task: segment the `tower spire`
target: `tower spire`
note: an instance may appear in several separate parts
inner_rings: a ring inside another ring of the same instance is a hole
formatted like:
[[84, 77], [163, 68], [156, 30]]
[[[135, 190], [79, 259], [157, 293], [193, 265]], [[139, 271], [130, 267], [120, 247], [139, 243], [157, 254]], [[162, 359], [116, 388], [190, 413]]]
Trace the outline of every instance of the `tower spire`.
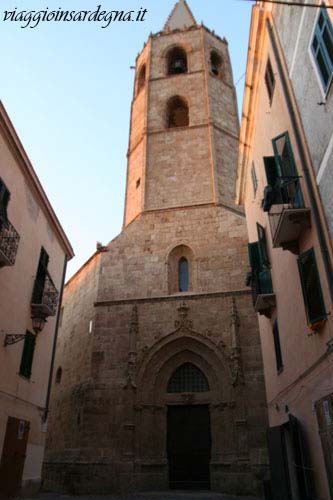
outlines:
[[196, 21], [188, 5], [187, 4], [186, 0], [179, 0], [175, 5], [168, 18], [164, 26], [163, 31], [172, 31], [176, 29], [182, 29], [191, 27], [196, 25]]

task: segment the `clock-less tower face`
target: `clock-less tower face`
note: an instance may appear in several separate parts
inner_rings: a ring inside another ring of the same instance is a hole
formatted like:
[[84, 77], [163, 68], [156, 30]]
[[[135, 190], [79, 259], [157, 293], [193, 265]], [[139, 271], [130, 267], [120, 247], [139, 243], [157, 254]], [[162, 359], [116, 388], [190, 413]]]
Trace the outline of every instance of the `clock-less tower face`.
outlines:
[[136, 73], [131, 115], [125, 212], [125, 226], [144, 211], [209, 204], [217, 204], [233, 207], [238, 138], [238, 125], [237, 106], [227, 43], [202, 26], [197, 25], [185, 2], [180, 1], [175, 7], [162, 31], [156, 35], [151, 35], [136, 62]]

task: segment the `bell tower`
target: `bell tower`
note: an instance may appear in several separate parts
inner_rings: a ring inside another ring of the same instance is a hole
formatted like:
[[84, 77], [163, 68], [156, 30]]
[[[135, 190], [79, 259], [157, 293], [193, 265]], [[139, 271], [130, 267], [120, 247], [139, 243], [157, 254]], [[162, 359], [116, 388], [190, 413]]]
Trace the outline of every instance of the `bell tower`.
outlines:
[[179, 0], [173, 9], [162, 31], [150, 36], [142, 51], [137, 58], [131, 114], [124, 221], [125, 227], [143, 212], [204, 205], [219, 205], [240, 210], [233, 205], [239, 130], [236, 98], [227, 43], [205, 27], [197, 24], [185, 0]]

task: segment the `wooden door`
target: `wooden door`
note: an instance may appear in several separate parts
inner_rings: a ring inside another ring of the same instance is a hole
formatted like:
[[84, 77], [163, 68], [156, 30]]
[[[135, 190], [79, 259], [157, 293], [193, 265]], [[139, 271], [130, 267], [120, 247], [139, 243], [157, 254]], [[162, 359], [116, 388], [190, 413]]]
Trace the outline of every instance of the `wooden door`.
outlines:
[[7, 421], [6, 431], [0, 465], [0, 497], [4, 498], [16, 496], [20, 491], [26, 451], [29, 429], [30, 425], [28, 421], [16, 419], [10, 416]]
[[207, 405], [197, 405], [193, 406], [168, 406], [167, 431], [167, 446], [169, 469], [169, 482], [171, 488], [180, 489], [208, 489], [210, 486], [210, 469], [211, 439], [210, 420], [209, 409]]

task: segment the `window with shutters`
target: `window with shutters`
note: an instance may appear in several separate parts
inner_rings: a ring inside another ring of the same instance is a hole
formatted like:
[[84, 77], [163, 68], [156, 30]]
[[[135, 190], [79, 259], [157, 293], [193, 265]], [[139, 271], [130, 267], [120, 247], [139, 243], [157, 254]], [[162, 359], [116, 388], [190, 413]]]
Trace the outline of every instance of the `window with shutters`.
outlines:
[[253, 304], [257, 312], [269, 316], [273, 307], [275, 306], [275, 298], [271, 276], [269, 255], [268, 254], [265, 229], [257, 222], [258, 241], [248, 244], [249, 262], [250, 260], [251, 271], [248, 275], [246, 284], [251, 287]]
[[330, 86], [332, 80], [333, 70], [333, 29], [331, 21], [326, 9], [322, 7], [319, 12], [316, 22], [312, 40], [311, 43], [311, 50], [319, 76], [323, 91], [326, 93]]
[[47, 269], [49, 260], [49, 256], [43, 247], [41, 249], [40, 255], [34, 287], [33, 292], [32, 301], [34, 304], [38, 304], [42, 303], [44, 289], [47, 273]]
[[2, 179], [0, 177], [0, 227], [3, 223], [7, 223], [8, 219], [8, 217], [7, 210], [10, 197], [10, 193], [8, 189]]
[[269, 98], [270, 105], [272, 103], [273, 95], [274, 95], [275, 83], [275, 78], [270, 60], [268, 59], [267, 61], [265, 73], [265, 82]]
[[188, 69], [187, 64], [187, 56], [186, 52], [183, 48], [179, 47], [174, 47], [168, 52], [167, 57], [167, 75], [175, 75], [179, 74], [186, 73]]
[[36, 337], [31, 332], [27, 331], [25, 336], [24, 341], [22, 356], [20, 366], [19, 374], [24, 377], [30, 379], [31, 375], [33, 359], [35, 347]]
[[256, 195], [258, 184], [256, 173], [255, 165], [254, 162], [252, 162], [251, 173], [252, 182], [254, 195]]
[[189, 125], [189, 109], [187, 104], [185, 100], [179, 96], [175, 96], [170, 99], [167, 104], [167, 128], [184, 127]]
[[264, 197], [262, 205], [265, 212], [269, 210], [273, 204], [288, 204], [293, 208], [304, 208], [304, 202], [297, 170], [292, 149], [288, 132], [285, 132], [272, 140], [274, 156], [270, 157], [264, 157], [264, 164], [267, 181], [267, 185], [264, 190]]
[[314, 250], [312, 247], [311, 249], [301, 254], [298, 259], [298, 265], [302, 288], [305, 307], [308, 323], [311, 328], [315, 330], [316, 328], [321, 326], [322, 322], [326, 320], [327, 317], [322, 290]]
[[280, 340], [279, 332], [278, 321], [276, 318], [273, 324], [273, 334], [274, 346], [276, 362], [276, 365], [278, 373], [282, 372], [283, 368], [282, 354]]
[[206, 392], [210, 390], [209, 385], [207, 379], [201, 370], [197, 367], [191, 363], [185, 363], [177, 368], [171, 377], [168, 384], [167, 391], [169, 393], [189, 393]]

